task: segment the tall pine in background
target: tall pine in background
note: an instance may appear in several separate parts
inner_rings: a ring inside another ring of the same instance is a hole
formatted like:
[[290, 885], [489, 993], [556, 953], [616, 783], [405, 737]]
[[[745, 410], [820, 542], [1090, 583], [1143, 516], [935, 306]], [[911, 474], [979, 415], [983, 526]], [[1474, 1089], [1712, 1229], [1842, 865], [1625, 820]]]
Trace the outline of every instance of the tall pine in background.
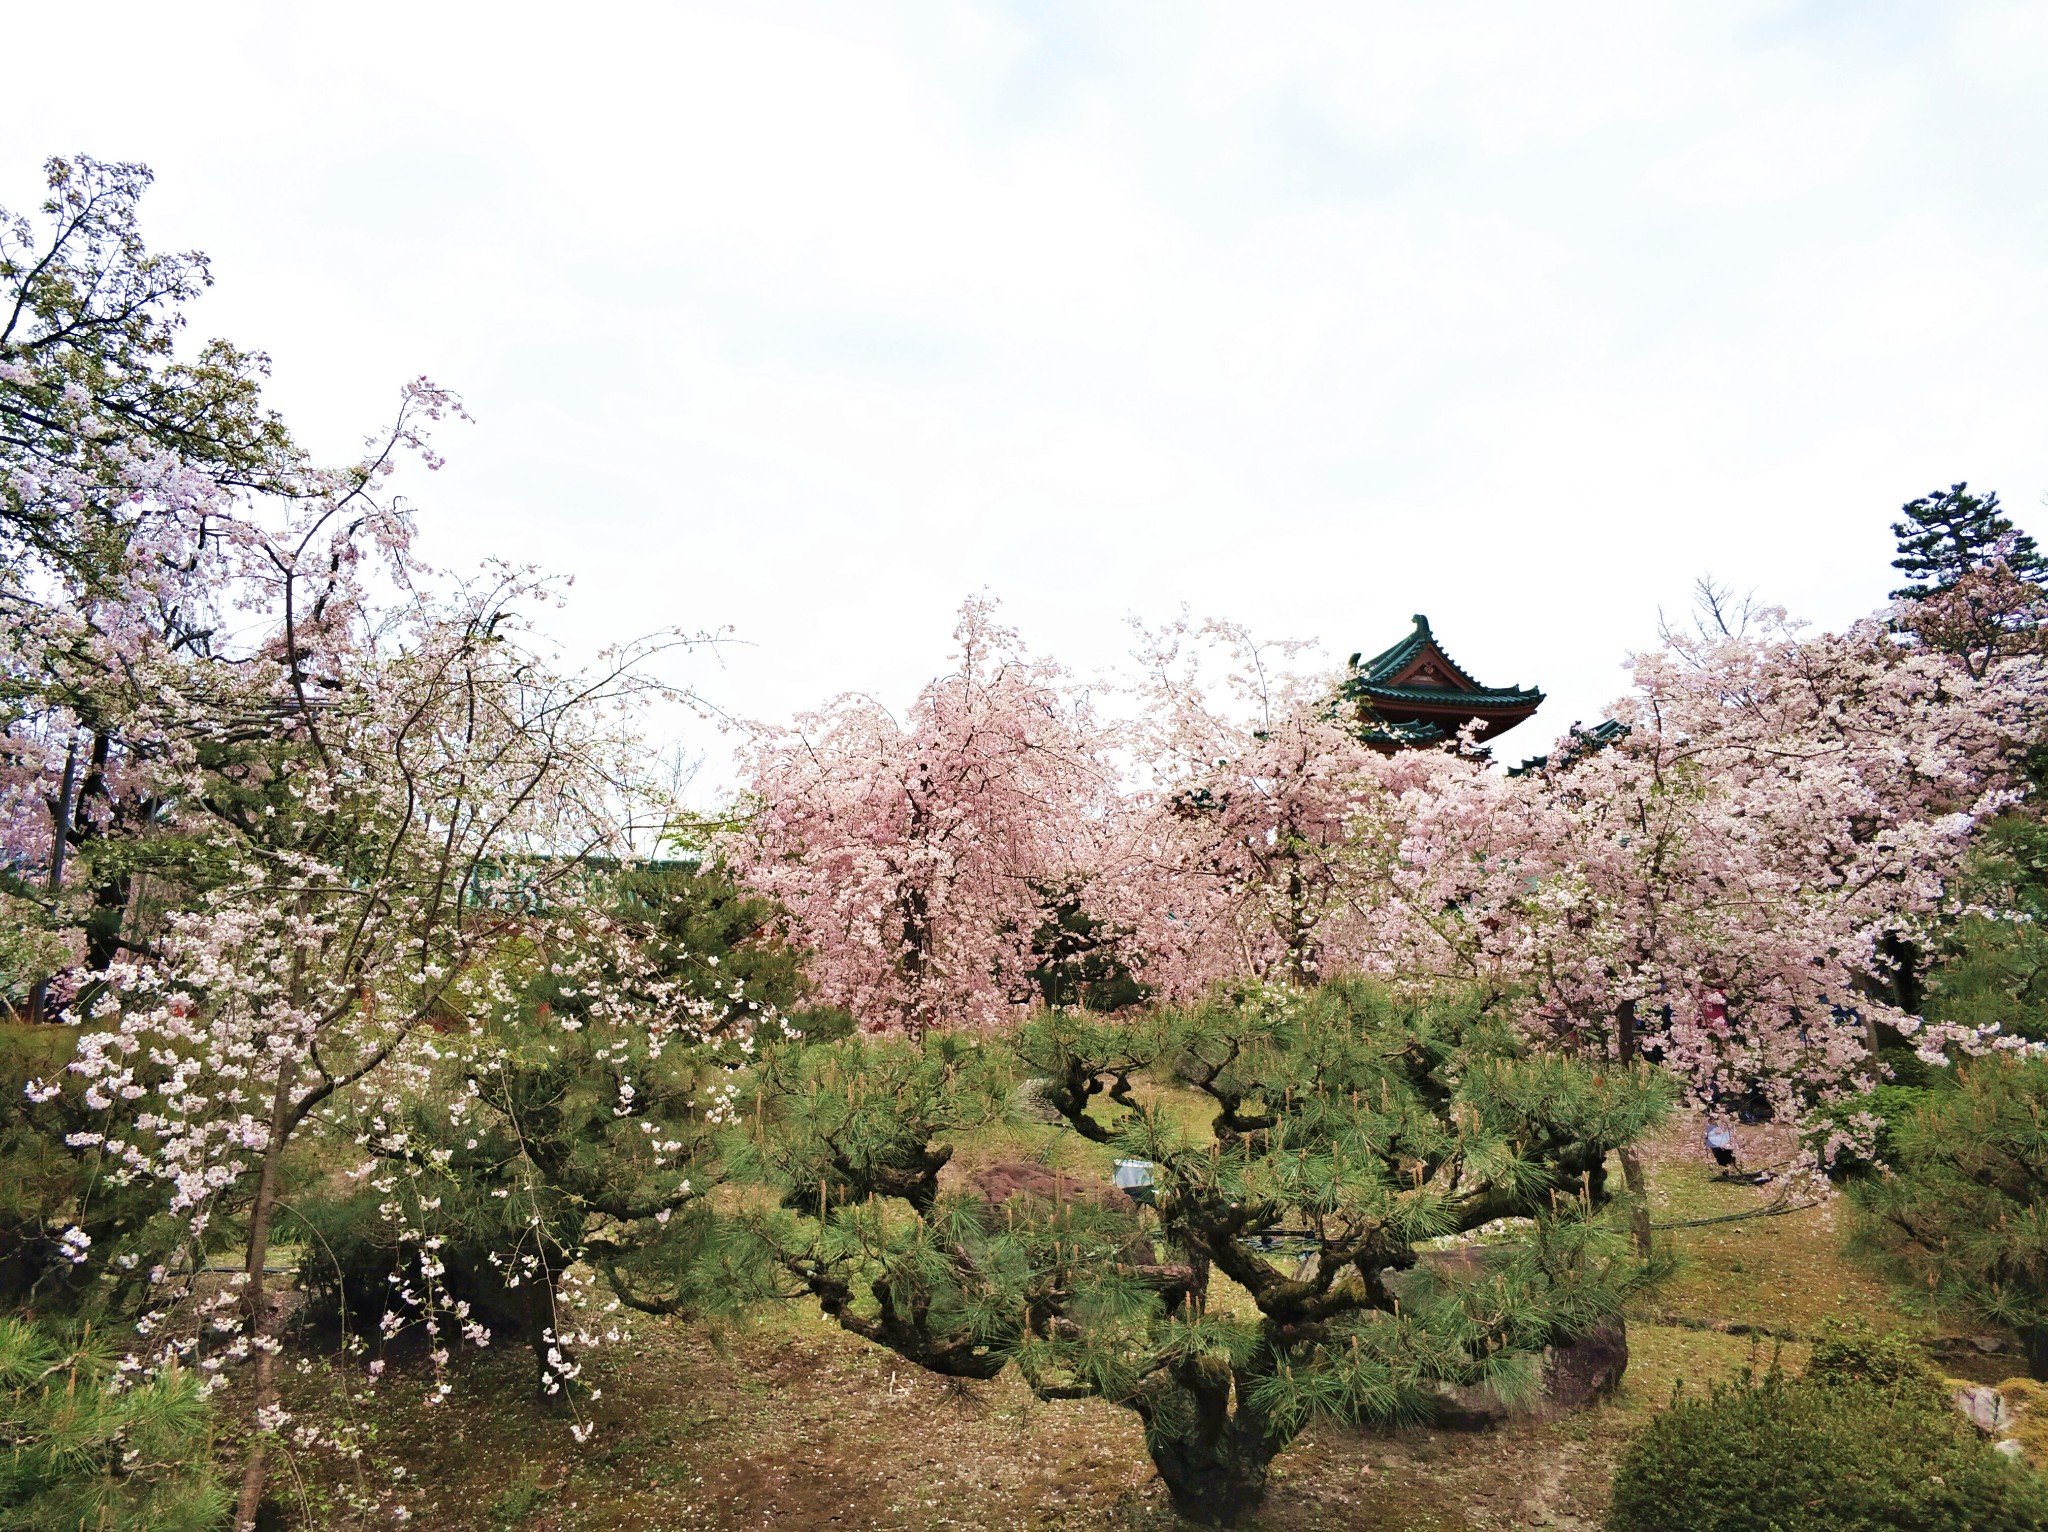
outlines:
[[2044, 561], [2033, 538], [2002, 514], [1996, 493], [1970, 495], [1964, 481], [1906, 504], [1901, 508], [1905, 519], [1892, 525], [1900, 555], [1892, 564], [1913, 582], [1890, 593], [1893, 600], [1923, 600], [1955, 586], [1966, 575], [2001, 559], [2012, 573], [2034, 585], [2048, 583], [2048, 561]]
[[2001, 513], [1996, 494], [1972, 495], [1961, 481], [1946, 491], [1925, 496], [1902, 507], [1905, 519], [1893, 524], [1899, 553], [1893, 564], [1912, 581], [1891, 594], [1903, 606], [1897, 626], [1931, 649], [1957, 657], [1971, 676], [1980, 679], [2005, 658], [2040, 652], [2048, 627], [2048, 568], [2033, 538]]

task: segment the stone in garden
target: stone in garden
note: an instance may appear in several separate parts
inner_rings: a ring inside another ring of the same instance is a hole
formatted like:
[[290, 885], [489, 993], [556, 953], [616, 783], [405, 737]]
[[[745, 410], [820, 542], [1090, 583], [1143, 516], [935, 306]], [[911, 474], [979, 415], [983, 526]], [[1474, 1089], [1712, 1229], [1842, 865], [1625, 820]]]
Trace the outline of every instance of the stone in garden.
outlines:
[[1953, 1396], [1955, 1407], [1980, 1431], [1989, 1436], [2000, 1436], [2013, 1423], [2013, 1413], [1998, 1389], [1988, 1385], [1971, 1385], [1956, 1390]]

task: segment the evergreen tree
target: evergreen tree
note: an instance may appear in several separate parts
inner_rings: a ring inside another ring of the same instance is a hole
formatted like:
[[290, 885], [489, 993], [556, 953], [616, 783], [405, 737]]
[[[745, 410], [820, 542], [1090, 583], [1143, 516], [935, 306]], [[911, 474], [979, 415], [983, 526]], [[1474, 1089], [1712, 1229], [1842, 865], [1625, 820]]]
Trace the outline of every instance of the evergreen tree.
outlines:
[[[559, 1404], [578, 1376], [579, 1313], [606, 1313], [610, 1298], [648, 1314], [696, 1314], [732, 1308], [760, 1294], [748, 1261], [754, 1252], [709, 1201], [723, 1178], [716, 1145], [733, 1093], [728, 1081], [752, 1056], [757, 1026], [786, 1038], [780, 1007], [800, 993], [795, 955], [769, 934], [773, 906], [736, 888], [717, 866], [672, 863], [594, 871], [582, 893], [609, 908], [609, 919], [589, 921], [584, 940], [538, 954], [521, 994], [483, 1027], [441, 1045], [441, 1088], [417, 1092], [396, 1125], [380, 1103], [365, 1127], [385, 1169], [351, 1196], [299, 1195], [286, 1227], [309, 1250], [300, 1277], [312, 1298], [300, 1318], [388, 1338], [407, 1328], [469, 1322], [532, 1349], [538, 1396]], [[586, 1267], [604, 1282], [604, 1295], [584, 1276]]]
[[2001, 513], [1997, 494], [1971, 495], [1962, 481], [1945, 491], [1933, 493], [1903, 505], [1904, 520], [1892, 524], [1900, 555], [1892, 564], [1913, 582], [1891, 593], [1893, 600], [1922, 600], [1955, 586], [1964, 576], [2000, 559], [2012, 573], [2035, 585], [2048, 583], [2048, 567], [2032, 538]]
[[195, 1372], [175, 1369], [139, 1383], [121, 1378], [115, 1348], [105, 1337], [74, 1340], [18, 1317], [0, 1318], [0, 1524], [33, 1532], [73, 1532], [77, 1529], [121, 1528], [129, 1532], [202, 1532], [220, 1526], [230, 1504], [208, 1451], [212, 1414]]
[[1905, 520], [1893, 524], [1899, 555], [1893, 566], [1913, 579], [1891, 596], [1904, 605], [1895, 627], [1911, 634], [1930, 651], [1955, 656], [1972, 677], [1983, 679], [2004, 659], [2039, 653], [2048, 634], [2048, 567], [2031, 536], [2017, 529], [2000, 511], [1996, 494], [1971, 495], [1963, 483], [1904, 505]]
[[[1038, 1188], [982, 1172], [957, 1191], [939, 1184], [955, 1131], [989, 1119], [1006, 1073], [993, 1045], [935, 1036], [923, 1046], [863, 1039], [770, 1060], [755, 1129], [761, 1162], [783, 1192], [784, 1212], [757, 1224], [778, 1260], [842, 1327], [935, 1372], [989, 1378], [1010, 1362], [1043, 1399], [1100, 1397], [1140, 1416], [1149, 1453], [1181, 1512], [1203, 1522], [1234, 1524], [1262, 1501], [1271, 1461], [1315, 1417], [1355, 1424], [1427, 1418], [1448, 1388], [1479, 1386], [1509, 1400], [1536, 1387], [1542, 1349], [1609, 1321], [1646, 1276], [1602, 1211], [1607, 1153], [1647, 1132], [1668, 1106], [1668, 1086], [1649, 1069], [1532, 1056], [1513, 1028], [1474, 999], [1404, 1001], [1348, 980], [1310, 992], [1247, 985], [1185, 1013], [1105, 1022], [1052, 1012], [1026, 1026], [1016, 1045], [1044, 1100], [1086, 1137], [1154, 1166], [1157, 1226], [1114, 1191], [1044, 1175]], [[1475, 1254], [1466, 1265], [1425, 1261], [1420, 1245], [1504, 1218], [1526, 1220], [1520, 1242]], [[1208, 1135], [1196, 1135], [1131, 1084], [1143, 1071], [1192, 1087], [1216, 1108]], [[1226, 1273], [1250, 1298], [1246, 1314], [1206, 1306], [1208, 1270]], [[1270, 1236], [1282, 1230], [1307, 1242], [1309, 1254], [1276, 1265]]]
[[2020, 1333], [2033, 1377], [2048, 1380], [2048, 1058], [2001, 1053], [1961, 1065], [1955, 1089], [1926, 1093], [1914, 1111], [1892, 1125], [1893, 1171], [1852, 1181], [1856, 1244], [1878, 1266], [1938, 1310], [1975, 1323], [2002, 1326]]

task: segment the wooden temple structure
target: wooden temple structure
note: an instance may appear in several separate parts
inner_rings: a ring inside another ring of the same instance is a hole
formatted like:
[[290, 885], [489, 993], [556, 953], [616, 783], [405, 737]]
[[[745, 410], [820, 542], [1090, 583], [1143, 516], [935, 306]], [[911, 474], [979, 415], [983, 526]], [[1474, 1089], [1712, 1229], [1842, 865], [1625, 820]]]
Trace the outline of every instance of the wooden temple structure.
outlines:
[[1448, 657], [1434, 635], [1426, 616], [1417, 614], [1410, 634], [1370, 659], [1352, 654], [1336, 695], [1339, 708], [1354, 720], [1360, 737], [1372, 747], [1385, 751], [1455, 742], [1461, 730], [1476, 722], [1475, 740], [1483, 743], [1529, 718], [1545, 698], [1537, 687], [1486, 687]]

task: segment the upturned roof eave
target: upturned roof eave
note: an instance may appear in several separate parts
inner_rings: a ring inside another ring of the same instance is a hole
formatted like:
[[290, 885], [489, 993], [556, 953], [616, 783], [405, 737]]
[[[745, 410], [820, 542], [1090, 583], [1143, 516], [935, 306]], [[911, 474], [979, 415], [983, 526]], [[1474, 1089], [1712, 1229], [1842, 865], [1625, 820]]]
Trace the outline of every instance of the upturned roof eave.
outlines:
[[1470, 691], [1455, 691], [1443, 688], [1409, 688], [1388, 686], [1354, 678], [1345, 684], [1344, 690], [1347, 695], [1423, 707], [1434, 707], [1449, 711], [1472, 707], [1502, 708], [1518, 706], [1535, 707], [1545, 700], [1545, 694], [1536, 688], [1497, 689], [1480, 688]]

